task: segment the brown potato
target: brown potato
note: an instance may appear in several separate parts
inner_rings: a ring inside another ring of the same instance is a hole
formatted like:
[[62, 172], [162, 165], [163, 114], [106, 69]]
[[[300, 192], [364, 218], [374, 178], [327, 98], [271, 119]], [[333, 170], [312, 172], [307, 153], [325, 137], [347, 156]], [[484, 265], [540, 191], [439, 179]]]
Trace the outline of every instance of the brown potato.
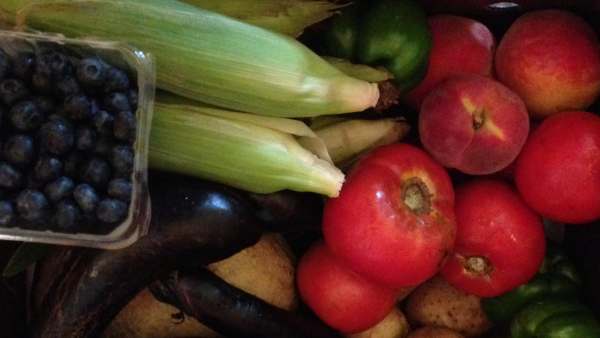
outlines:
[[453, 287], [440, 277], [435, 277], [421, 285], [408, 297], [406, 310], [406, 314], [410, 322], [418, 324], [418, 326], [436, 326], [448, 328], [457, 331], [466, 336], [476, 336], [481, 334], [491, 327], [491, 323], [487, 318], [482, 308], [480, 300], [477, 296], [467, 294]]
[[[274, 234], [265, 234], [257, 244], [223, 261], [212, 264], [207, 268], [229, 283], [274, 305], [287, 310], [292, 310], [299, 304], [295, 289], [294, 259], [288, 246], [281, 236]], [[144, 290], [120, 312], [105, 332], [103, 338], [215, 338], [220, 336], [197, 321], [193, 318], [186, 316], [182, 318], [179, 310], [174, 307], [157, 301], [148, 290]]]
[[347, 338], [404, 338], [408, 334], [409, 326], [404, 314], [397, 308], [396, 308], [379, 323], [373, 327], [365, 331], [359, 333], [348, 335]]
[[407, 338], [465, 338], [461, 334], [449, 329], [440, 327], [423, 327], [411, 332]]

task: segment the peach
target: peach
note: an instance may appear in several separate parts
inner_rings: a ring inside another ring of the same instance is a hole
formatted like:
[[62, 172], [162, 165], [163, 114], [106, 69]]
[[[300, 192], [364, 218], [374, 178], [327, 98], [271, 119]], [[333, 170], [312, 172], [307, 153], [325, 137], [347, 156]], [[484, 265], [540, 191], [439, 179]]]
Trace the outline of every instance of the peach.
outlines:
[[429, 57], [429, 64], [425, 78], [405, 96], [405, 101], [414, 108], [418, 109], [426, 95], [438, 84], [451, 76], [461, 74], [478, 74], [486, 76], [491, 76], [493, 68], [493, 58], [495, 46], [495, 40], [489, 29], [480, 22], [464, 17], [449, 15], [437, 15], [427, 18], [432, 37], [432, 47]]
[[540, 10], [523, 15], [512, 24], [500, 42], [496, 55], [495, 66], [497, 76], [499, 80], [518, 94], [524, 101], [531, 115], [540, 118], [563, 111], [585, 109], [593, 103], [600, 93], [600, 46], [595, 32], [583, 19], [569, 12], [558, 10]]
[[494, 173], [508, 166], [518, 155], [526, 140], [529, 130], [529, 117], [524, 103], [515, 93], [497, 81], [490, 78], [477, 75], [464, 75], [451, 78], [438, 85], [423, 101], [419, 118], [419, 134], [424, 148], [439, 162], [443, 165], [471, 175], [482, 175]]

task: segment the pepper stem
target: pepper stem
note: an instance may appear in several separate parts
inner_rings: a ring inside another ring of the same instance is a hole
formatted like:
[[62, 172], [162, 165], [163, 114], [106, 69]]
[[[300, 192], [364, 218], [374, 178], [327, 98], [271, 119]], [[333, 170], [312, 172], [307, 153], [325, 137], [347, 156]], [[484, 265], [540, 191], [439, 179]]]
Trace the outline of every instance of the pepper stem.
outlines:
[[467, 258], [466, 258], [464, 266], [467, 271], [475, 275], [480, 275], [478, 276], [487, 275], [492, 271], [492, 265], [488, 258], [480, 256], [472, 256]]
[[431, 194], [427, 186], [419, 177], [413, 177], [406, 181], [402, 189], [402, 199], [403, 203], [407, 206], [409, 210], [418, 215], [423, 214], [428, 214], [431, 210]]

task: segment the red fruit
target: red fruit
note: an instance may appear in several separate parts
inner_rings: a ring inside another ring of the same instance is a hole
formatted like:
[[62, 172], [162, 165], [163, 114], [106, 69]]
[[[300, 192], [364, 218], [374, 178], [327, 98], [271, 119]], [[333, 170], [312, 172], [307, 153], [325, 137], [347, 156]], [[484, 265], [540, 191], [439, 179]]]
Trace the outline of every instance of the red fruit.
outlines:
[[405, 144], [393, 144], [376, 149], [360, 162], [349, 175], [338, 198], [328, 200], [324, 211], [323, 228], [325, 240], [332, 252], [354, 270], [373, 280], [395, 288], [418, 285], [435, 274], [452, 248], [455, 234], [454, 207], [454, 192], [447, 172], [421, 149]]
[[518, 158], [515, 173], [515, 181], [519, 191], [528, 205], [543, 216], [558, 222], [571, 223], [585, 223], [600, 218], [600, 117], [586, 112], [564, 112], [546, 119], [530, 136]]
[[432, 48], [429, 55], [429, 62], [426, 75], [419, 85], [407, 94], [406, 101], [412, 106], [418, 109], [426, 95], [438, 84], [444, 80], [454, 75], [465, 74], [477, 74], [485, 76], [491, 76], [493, 67], [493, 58], [495, 46], [494, 37], [487, 27], [478, 21], [464, 17], [449, 15], [438, 15], [427, 18], [432, 37]]
[[454, 253], [441, 271], [442, 276], [453, 286], [466, 292], [482, 297], [493, 297], [504, 293], [530, 280], [537, 272], [544, 258], [545, 252], [545, 238], [541, 218], [526, 205], [516, 191], [509, 185], [500, 181], [479, 179], [458, 188], [456, 194], [456, 203], [457, 233]]
[[331, 253], [324, 243], [316, 243], [302, 258], [297, 269], [297, 283], [301, 298], [316, 314], [320, 319], [333, 328], [344, 333], [354, 333], [363, 331], [377, 324], [390, 313], [395, 304], [397, 293], [391, 289], [369, 281], [341, 264]]

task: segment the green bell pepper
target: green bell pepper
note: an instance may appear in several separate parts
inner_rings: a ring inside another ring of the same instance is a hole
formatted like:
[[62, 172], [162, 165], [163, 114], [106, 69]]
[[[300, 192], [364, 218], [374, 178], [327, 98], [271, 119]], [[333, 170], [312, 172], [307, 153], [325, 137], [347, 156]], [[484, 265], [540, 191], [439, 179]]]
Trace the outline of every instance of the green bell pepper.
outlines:
[[406, 91], [415, 86], [421, 81], [426, 73], [431, 42], [431, 36], [428, 28], [425, 11], [413, 0], [366, 0], [357, 2], [343, 9], [341, 14], [335, 17], [326, 31], [320, 34], [322, 54], [342, 58], [358, 63], [383, 67], [393, 74], [395, 83], [400, 90]]
[[512, 321], [510, 330], [512, 338], [596, 338], [600, 337], [600, 324], [594, 317], [590, 310], [580, 303], [572, 299], [556, 298], [550, 298], [536, 301], [523, 308]]
[[538, 273], [531, 281], [497, 297], [482, 299], [482, 306], [488, 317], [491, 321], [499, 323], [510, 321], [519, 310], [532, 301], [545, 298], [549, 296], [555, 296], [576, 297], [581, 283], [580, 278], [573, 263], [569, 261], [565, 254], [553, 246], [548, 246], [546, 257]]

